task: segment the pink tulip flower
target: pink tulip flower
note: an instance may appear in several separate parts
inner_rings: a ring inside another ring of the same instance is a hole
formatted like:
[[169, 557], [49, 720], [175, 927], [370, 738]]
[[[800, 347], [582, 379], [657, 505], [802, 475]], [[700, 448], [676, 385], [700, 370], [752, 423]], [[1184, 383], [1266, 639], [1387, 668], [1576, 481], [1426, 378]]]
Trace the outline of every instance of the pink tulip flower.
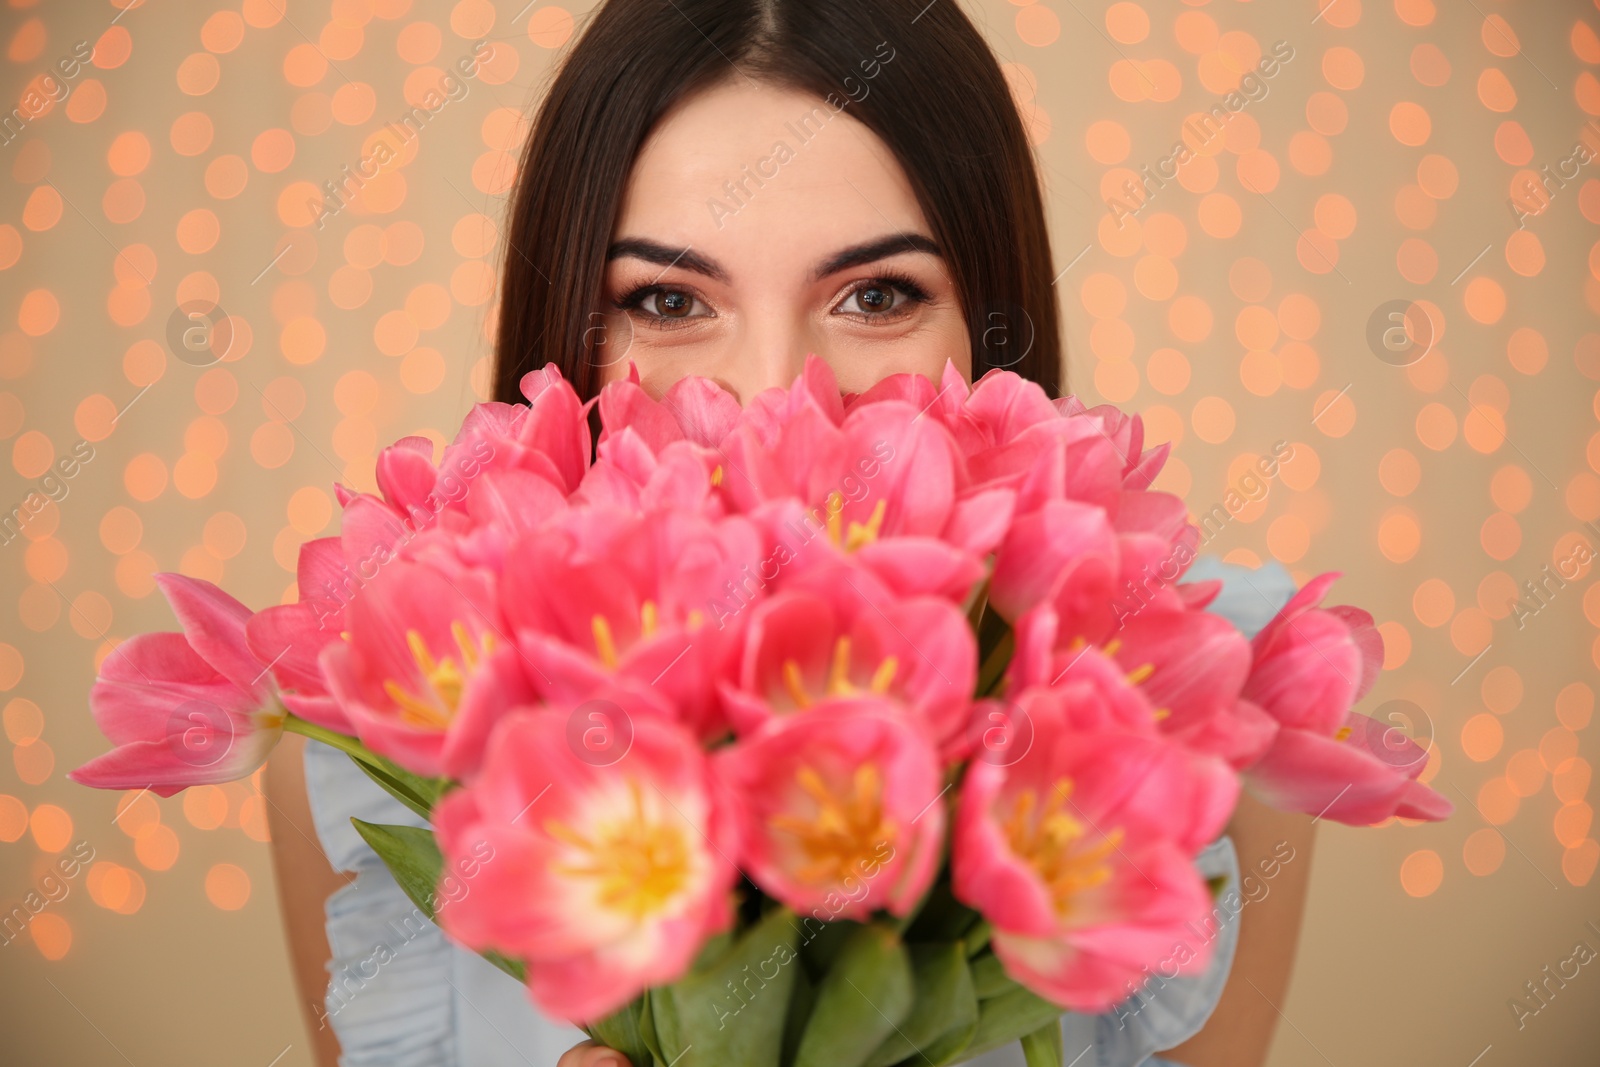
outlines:
[[648, 988], [681, 978], [706, 940], [730, 926], [738, 840], [730, 806], [693, 737], [671, 723], [649, 717], [635, 720], [627, 753], [603, 766], [584, 758], [568, 743], [568, 714], [529, 707], [505, 716], [493, 733], [478, 779], [440, 799], [432, 818], [448, 872], [470, 863], [475, 870], [466, 892], [438, 912], [438, 922], [452, 938], [476, 950], [493, 949], [526, 962], [530, 998], [550, 1016], [577, 1022], [596, 1021]]
[[[1222, 728], [1209, 721], [1227, 715], [1230, 705], [1226, 668], [1208, 673], [1195, 662], [1182, 667], [1165, 658], [1158, 668], [1145, 656], [1167, 651], [1151, 642], [1135, 642], [1131, 658], [1115, 644], [1100, 648], [1086, 645], [1041, 658], [1037, 647], [1048, 634], [1048, 610], [1042, 609], [1025, 622], [1005, 697], [982, 708], [979, 721], [995, 705], [1017, 737], [1012, 743], [1029, 752], [1038, 739], [1065, 730], [1083, 738], [1108, 732], [1145, 738], [1146, 784], [1128, 801], [1193, 855], [1221, 834], [1238, 798], [1239, 779], [1223, 755], [1193, 741], [1197, 721], [1221, 734]], [[1014, 761], [1013, 754], [980, 750], [976, 757], [1005, 765]], [[1221, 646], [1211, 645], [1211, 651], [1221, 658]], [[1212, 684], [1222, 687], [1219, 693], [1206, 692]], [[1193, 681], [1193, 695], [1182, 688]]]
[[283, 733], [284, 711], [275, 698], [268, 666], [251, 652], [245, 636], [249, 609], [208, 581], [171, 573], [158, 573], [155, 579], [179, 620], [183, 631], [139, 634], [123, 642], [102, 663], [98, 679], [90, 691], [90, 705], [97, 724], [117, 748], [68, 773], [77, 783], [105, 789], [149, 789], [161, 796], [170, 796], [191, 785], [225, 783], [247, 777], [263, 764]]
[[938, 869], [945, 822], [939, 759], [922, 730], [879, 699], [861, 697], [835, 699], [797, 716], [772, 721], [714, 756], [716, 771], [729, 785], [742, 827], [740, 865], [764, 891], [801, 914], [829, 921], [842, 918], [862, 920], [880, 908], [900, 916], [907, 915], [930, 885]]
[[441, 470], [449, 473], [459, 467], [470, 468], [471, 460], [459, 453], [481, 454], [486, 440], [493, 454], [482, 459], [485, 469], [522, 469], [532, 471], [569, 493], [576, 490], [589, 464], [592, 443], [587, 417], [592, 401], [584, 404], [553, 362], [523, 375], [519, 388], [528, 402], [528, 406], [485, 403], [474, 405], [452, 443], [442, 453]]
[[[406, 436], [380, 452], [375, 472], [381, 502], [419, 532], [445, 511], [465, 511], [465, 501], [478, 474], [491, 470], [523, 470], [536, 474], [568, 494], [577, 489], [589, 465], [590, 439], [587, 408], [553, 363], [524, 375], [519, 385], [529, 404], [479, 403], [469, 411], [452, 442], [444, 448], [439, 465], [432, 463], [433, 444], [427, 437]], [[362, 495], [336, 484], [336, 494], [342, 507]]]
[[1244, 772], [1249, 788], [1267, 803], [1282, 810], [1300, 812], [1351, 825], [1372, 825], [1392, 816], [1431, 821], [1446, 819], [1455, 809], [1451, 800], [1416, 779], [1427, 766], [1429, 752], [1394, 727], [1352, 710], [1337, 732], [1331, 736], [1285, 727], [1265, 756]]
[[[1192, 940], [1186, 924], [1205, 918], [1211, 898], [1187, 848], [1171, 832], [1172, 815], [1187, 801], [1194, 784], [1178, 767], [1164, 741], [1125, 731], [1077, 732], [1066, 727], [1064, 700], [1040, 700], [1029, 708], [1034, 741], [1010, 767], [979, 758], [968, 763], [952, 843], [952, 889], [959, 900], [980, 911], [993, 927], [993, 948], [1011, 977], [1037, 994], [1069, 1010], [1098, 1014], [1126, 998], [1129, 986], [1172, 953], [1173, 945]], [[1193, 973], [1208, 965], [1211, 942], [1202, 942], [1187, 958], [1176, 960], [1177, 973]]]
[[1170, 451], [1171, 443], [1164, 443], [1148, 451], [1143, 450], [1144, 430], [1141, 415], [1124, 413], [1113, 405], [1105, 404], [1087, 408], [1075, 395], [1054, 402], [1059, 411], [1067, 417], [1090, 419], [1099, 422], [1101, 432], [1113, 443], [1116, 452], [1123, 463], [1123, 487], [1129, 490], [1146, 490], [1160, 472]]
[[806, 411], [820, 415], [825, 423], [838, 427], [844, 418], [845, 404], [830, 366], [814, 353], [808, 353], [803, 363], [802, 372], [788, 388], [774, 387], [763, 390], [751, 398], [739, 415], [739, 426], [752, 428], [764, 446], [770, 447], [777, 442], [780, 430], [785, 424], [796, 421]]
[[793, 549], [798, 570], [851, 556], [874, 571], [902, 596], [935, 595], [960, 601], [982, 574], [981, 560], [1004, 536], [1014, 495], [1010, 488], [971, 489], [962, 457], [946, 429], [905, 402], [888, 400], [854, 406], [837, 427], [817, 405], [801, 407], [794, 417], [776, 426], [774, 440], [766, 443], [752, 426], [743, 423], [723, 444], [731, 472], [720, 483], [732, 508], [755, 516]]
[[714, 521], [697, 514], [669, 511], [638, 513], [598, 507], [575, 508], [521, 542], [509, 556], [499, 592], [503, 613], [544, 699], [566, 706], [575, 706], [595, 690], [620, 680], [657, 692], [697, 737], [708, 741], [727, 731], [717, 701], [717, 681], [729, 676], [745, 599], [757, 596], [762, 583], [755, 573], [767, 552], [759, 527], [741, 515]]
[[1315, 578], [1302, 587], [1252, 641], [1253, 661], [1243, 694], [1264, 708], [1285, 726], [1329, 735], [1342, 725], [1349, 709], [1369, 692], [1382, 669], [1383, 643], [1370, 614], [1355, 607], [1339, 606], [1325, 609], [1316, 607], [1340, 573], [1331, 571]]
[[656, 452], [632, 426], [625, 426], [600, 442], [599, 456], [570, 502], [574, 505], [589, 505], [633, 511], [675, 509], [717, 518], [726, 513], [725, 503], [717, 488], [726, 472], [719, 452], [685, 440], [673, 440]]
[[393, 561], [350, 603], [346, 616], [349, 639], [328, 643], [317, 659], [329, 689], [364, 744], [408, 770], [426, 777], [467, 775], [481, 758], [483, 738], [507, 706], [534, 698], [520, 655], [500, 622], [489, 577], [473, 572], [446, 573], [420, 563]]
[[1254, 660], [1243, 693], [1281, 724], [1273, 744], [1245, 773], [1251, 789], [1275, 806], [1355, 825], [1367, 825], [1392, 816], [1439, 821], [1454, 811], [1451, 801], [1416, 780], [1427, 764], [1427, 751], [1395, 729], [1350, 709], [1370, 691], [1382, 666], [1384, 645], [1369, 613], [1350, 606], [1316, 607], [1339, 573], [1330, 571], [1305, 584], [1252, 641]]
[[691, 375], [680, 379], [667, 389], [658, 402], [641, 387], [637, 366], [630, 359], [628, 377], [610, 382], [601, 389], [598, 399], [603, 428], [597, 443], [602, 454], [610, 438], [626, 429], [632, 431], [651, 452], [659, 453], [676, 441], [686, 441], [715, 450], [742, 417], [737, 399], [709, 378]]
[[1240, 694], [1250, 667], [1250, 644], [1224, 617], [1198, 610], [1148, 610], [1132, 618], [1101, 646], [1088, 646], [1077, 637], [1066, 643], [1055, 630], [1051, 611], [1036, 608], [1019, 631], [1019, 643], [1051, 642], [1051, 667], [1058, 676], [1069, 674], [1085, 648], [1097, 647], [1102, 654], [1112, 657], [1154, 711], [1161, 733], [1196, 752], [1219, 757], [1236, 769], [1252, 764], [1267, 750], [1278, 730], [1278, 722]]
[[915, 372], [903, 372], [885, 376], [861, 394], [843, 394], [843, 411], [847, 413], [856, 407], [884, 400], [897, 400], [910, 404], [920, 412], [941, 422], [955, 437], [964, 454], [971, 455], [983, 444], [984, 439], [975, 421], [962, 411], [972, 389], [953, 361], [948, 359], [937, 382]]
[[730, 724], [743, 735], [772, 719], [802, 712], [837, 698], [874, 695], [905, 709], [947, 759], [956, 757], [969, 716], [970, 697], [977, 675], [976, 645], [965, 615], [947, 600], [935, 597], [898, 598], [866, 567], [840, 564], [803, 573], [751, 607], [736, 677], [719, 686]]

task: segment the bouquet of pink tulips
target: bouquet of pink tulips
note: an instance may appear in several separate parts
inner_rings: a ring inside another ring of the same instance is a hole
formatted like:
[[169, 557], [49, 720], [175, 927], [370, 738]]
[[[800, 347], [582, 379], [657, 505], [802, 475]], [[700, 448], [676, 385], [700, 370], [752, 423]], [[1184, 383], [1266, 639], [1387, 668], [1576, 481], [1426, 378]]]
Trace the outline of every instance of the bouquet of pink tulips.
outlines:
[[[116, 748], [73, 773], [86, 785], [172, 792], [249, 775], [287, 729], [340, 748], [433, 829], [357, 824], [403, 888], [454, 938], [525, 982], [533, 1001], [644, 1065], [845, 1067], [953, 1063], [1020, 1039], [1031, 1064], [1061, 1062], [1060, 1013], [1109, 1011], [1213, 903], [1194, 857], [1225, 830], [1242, 784], [1275, 806], [1352, 824], [1446, 817], [1450, 803], [1417, 780], [1427, 752], [1353, 708], [1381, 669], [1382, 641], [1366, 611], [1319, 605], [1335, 573], [1311, 580], [1252, 641], [1207, 606], [1220, 583], [1178, 581], [1199, 539], [1180, 498], [1150, 489], [1168, 448], [1144, 449], [1140, 418], [1048, 395], [1011, 372], [991, 371], [970, 387], [952, 366], [939, 384], [905, 373], [848, 396], [814, 356], [791, 388], [767, 390], [745, 408], [710, 381], [688, 377], [655, 401], [632, 375], [598, 395], [602, 432], [592, 450], [588, 407], [552, 367], [524, 376], [526, 404], [478, 403], [436, 463], [427, 438], [404, 437], [377, 458], [377, 495], [339, 487], [340, 533], [302, 546], [297, 602], [253, 612], [211, 583], [168, 573], [159, 578], [183, 631], [133, 636], [105, 660], [90, 706]], [[471, 891], [436, 909], [444, 879], [470, 879]], [[1207, 967], [1210, 942], [1178, 960], [1180, 974]]]

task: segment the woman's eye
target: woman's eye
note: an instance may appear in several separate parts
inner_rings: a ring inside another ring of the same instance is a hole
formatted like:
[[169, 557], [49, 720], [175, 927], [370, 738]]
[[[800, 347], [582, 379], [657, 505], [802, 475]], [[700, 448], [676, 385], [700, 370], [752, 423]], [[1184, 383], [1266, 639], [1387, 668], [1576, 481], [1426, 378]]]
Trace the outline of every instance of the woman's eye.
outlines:
[[859, 310], [865, 313], [874, 313], [886, 311], [894, 307], [896, 290], [891, 286], [878, 286], [874, 285], [856, 291], [851, 297], [856, 303], [854, 310]]
[[882, 320], [898, 318], [911, 310], [913, 305], [928, 300], [928, 294], [918, 286], [908, 281], [890, 281], [882, 279], [875, 279], [854, 289], [835, 309], [835, 313], [859, 316], [869, 320]]
[[689, 318], [696, 302], [693, 295], [680, 290], [661, 290], [645, 300], [651, 311], [663, 317], [674, 318]]
[[687, 324], [687, 320], [712, 316], [705, 304], [690, 291], [661, 286], [643, 286], [631, 292], [616, 302], [618, 310], [637, 312], [641, 317], [659, 326]]

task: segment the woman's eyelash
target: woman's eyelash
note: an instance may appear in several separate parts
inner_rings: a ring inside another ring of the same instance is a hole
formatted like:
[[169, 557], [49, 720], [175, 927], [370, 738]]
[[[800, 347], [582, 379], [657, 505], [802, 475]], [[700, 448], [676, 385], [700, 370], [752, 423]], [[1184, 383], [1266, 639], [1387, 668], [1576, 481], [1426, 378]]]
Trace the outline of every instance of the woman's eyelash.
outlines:
[[672, 291], [687, 292], [681, 289], [652, 283], [635, 287], [614, 301], [614, 307], [620, 311], [636, 310], [646, 297], [660, 293]]
[[[699, 316], [674, 317], [643, 310], [641, 306], [647, 298], [661, 293], [674, 292], [684, 293], [694, 300], [700, 298], [693, 291], [684, 287], [649, 282], [628, 291], [612, 303], [617, 311], [637, 311], [659, 324], [668, 326], [685, 325]], [[897, 271], [889, 270], [864, 280], [842, 298], [846, 301], [869, 289], [889, 287], [900, 290], [913, 303], [923, 303], [931, 300], [931, 293], [912, 276]], [[859, 311], [854, 313], [870, 319], [895, 317], [900, 306], [882, 312], [872, 313]]]
[[931, 294], [911, 276], [890, 270], [877, 275], [851, 290], [846, 299], [868, 289], [887, 285], [902, 291], [914, 302], [921, 303], [931, 299]]

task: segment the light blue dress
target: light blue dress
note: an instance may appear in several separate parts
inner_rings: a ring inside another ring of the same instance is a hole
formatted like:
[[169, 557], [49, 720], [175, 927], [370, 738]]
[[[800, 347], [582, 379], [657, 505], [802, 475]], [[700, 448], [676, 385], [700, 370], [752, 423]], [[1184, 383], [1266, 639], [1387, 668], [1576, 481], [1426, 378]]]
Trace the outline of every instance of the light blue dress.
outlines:
[[[543, 1016], [529, 1001], [524, 987], [474, 953], [452, 944], [408, 899], [349, 822], [351, 816], [378, 823], [425, 825], [424, 821], [378, 788], [343, 753], [315, 741], [305, 745], [306, 782], [317, 833], [333, 867], [357, 874], [355, 880], [332, 894], [327, 904], [327, 927], [332, 957], [322, 1025], [332, 1025], [341, 1044], [341, 1067], [552, 1067], [563, 1052], [586, 1037], [579, 1029]], [[1219, 909], [1219, 921], [1203, 931], [1215, 941], [1212, 961], [1205, 973], [1162, 981], [1158, 976], [1116, 1010], [1101, 1015], [1066, 1014], [1062, 1021], [1066, 1063], [1072, 1067], [1184, 1067], [1154, 1054], [1176, 1046], [1200, 1030], [1216, 1005], [1230, 970], [1238, 938], [1237, 913]], [[1228, 617], [1246, 636], [1253, 636], [1294, 593], [1293, 579], [1275, 562], [1255, 571], [1201, 556], [1185, 574], [1185, 581], [1223, 578], [1224, 588], [1208, 609]], [[1196, 857], [1197, 868], [1207, 877], [1225, 873], [1236, 892], [1241, 874], [1232, 840], [1225, 834]], [[970, 1061], [971, 1067], [1023, 1067], [1021, 1051], [1015, 1044]]]

